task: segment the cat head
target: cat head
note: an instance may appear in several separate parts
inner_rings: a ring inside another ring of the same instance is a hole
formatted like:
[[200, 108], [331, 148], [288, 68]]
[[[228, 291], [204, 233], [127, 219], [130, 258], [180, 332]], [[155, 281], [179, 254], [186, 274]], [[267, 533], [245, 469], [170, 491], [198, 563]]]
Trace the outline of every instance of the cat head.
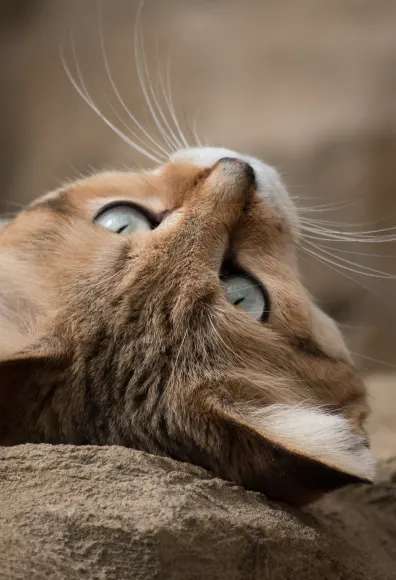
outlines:
[[300, 281], [296, 256], [299, 234], [298, 215], [276, 171], [258, 160], [221, 148], [182, 149], [153, 171], [101, 173], [70, 184], [37, 200], [0, 232], [0, 443], [7, 445], [28, 441], [85, 444], [121, 444], [201, 465], [220, 476], [278, 499], [301, 505], [330, 490], [352, 482], [373, 480], [374, 464], [363, 428], [367, 412], [364, 389], [335, 323], [318, 308]]

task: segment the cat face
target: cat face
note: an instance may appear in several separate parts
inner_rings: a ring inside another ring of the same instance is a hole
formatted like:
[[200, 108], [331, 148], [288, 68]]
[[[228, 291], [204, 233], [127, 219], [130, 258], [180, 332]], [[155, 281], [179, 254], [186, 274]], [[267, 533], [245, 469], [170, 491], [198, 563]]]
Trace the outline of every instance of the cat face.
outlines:
[[364, 390], [336, 325], [314, 303], [300, 281], [295, 253], [299, 235], [298, 215], [275, 170], [256, 159], [223, 149], [204, 148], [181, 150], [152, 172], [108, 172], [80, 180], [37, 200], [0, 233], [0, 443], [9, 445], [26, 441], [85, 444], [121, 444], [201, 465], [222, 477], [295, 504], [303, 504], [338, 486], [374, 478], [374, 465], [362, 426], [367, 413]]

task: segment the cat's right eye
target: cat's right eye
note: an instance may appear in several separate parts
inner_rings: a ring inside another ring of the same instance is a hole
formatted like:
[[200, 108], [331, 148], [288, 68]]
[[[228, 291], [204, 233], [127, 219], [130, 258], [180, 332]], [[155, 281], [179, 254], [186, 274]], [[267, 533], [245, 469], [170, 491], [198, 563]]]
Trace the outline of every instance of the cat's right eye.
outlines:
[[113, 232], [122, 235], [127, 235], [137, 231], [150, 231], [153, 227], [152, 221], [146, 212], [133, 204], [123, 203], [118, 204], [113, 204], [102, 209], [94, 219], [94, 223], [98, 223]]
[[234, 275], [228, 276], [223, 279], [223, 285], [225, 289], [227, 300], [236, 308], [244, 311], [257, 321], [265, 322], [268, 318], [269, 314], [269, 303], [267, 295], [263, 287], [245, 274], [243, 275]]

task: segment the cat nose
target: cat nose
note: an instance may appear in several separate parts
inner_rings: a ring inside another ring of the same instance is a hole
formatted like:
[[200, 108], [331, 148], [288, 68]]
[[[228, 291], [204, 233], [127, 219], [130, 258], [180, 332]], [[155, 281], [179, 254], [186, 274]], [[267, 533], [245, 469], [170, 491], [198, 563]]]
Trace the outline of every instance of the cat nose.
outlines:
[[240, 173], [242, 172], [245, 176], [247, 180], [250, 187], [255, 187], [256, 183], [255, 173], [253, 167], [248, 163], [241, 159], [232, 157], [224, 157], [219, 160], [216, 165], [223, 166], [224, 170], [234, 174]]
[[208, 176], [205, 180], [205, 184], [201, 191], [202, 197], [208, 201], [210, 198], [214, 213], [221, 213], [226, 222], [231, 226], [231, 222], [235, 222], [241, 209], [245, 207], [254, 194], [256, 182], [255, 173], [251, 165], [245, 161], [239, 158], [229, 157], [223, 157], [216, 162], [212, 167]]
[[[176, 238], [184, 240], [180, 247], [181, 253], [188, 252], [189, 257], [194, 255], [199, 258], [199, 263], [204, 264], [219, 273], [223, 262], [224, 254], [230, 244], [230, 237], [239, 220], [248, 210], [255, 194], [255, 173], [250, 164], [238, 158], [230, 157], [223, 157], [207, 168], [202, 172], [202, 176], [186, 196], [185, 202], [176, 214], [170, 231], [177, 233]], [[164, 227], [161, 225], [152, 232], [151, 238], [162, 233]], [[172, 252], [176, 252], [172, 234], [169, 239], [172, 244]], [[168, 220], [163, 220], [166, 225]]]

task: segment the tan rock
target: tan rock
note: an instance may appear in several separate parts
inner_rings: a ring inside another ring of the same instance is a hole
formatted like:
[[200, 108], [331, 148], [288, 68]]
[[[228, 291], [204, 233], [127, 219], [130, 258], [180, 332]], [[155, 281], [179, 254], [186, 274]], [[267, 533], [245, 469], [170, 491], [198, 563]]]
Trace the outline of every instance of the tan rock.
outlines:
[[115, 580], [152, 580], [156, 578], [175, 580], [299, 580], [390, 580], [396, 577], [396, 500], [395, 462], [384, 465], [378, 484], [373, 487], [353, 487], [330, 496], [316, 506], [301, 512], [272, 502], [264, 497], [215, 478], [201, 469], [125, 448], [26, 445], [0, 450], [0, 578], [6, 580], [76, 579], [81, 578]]

